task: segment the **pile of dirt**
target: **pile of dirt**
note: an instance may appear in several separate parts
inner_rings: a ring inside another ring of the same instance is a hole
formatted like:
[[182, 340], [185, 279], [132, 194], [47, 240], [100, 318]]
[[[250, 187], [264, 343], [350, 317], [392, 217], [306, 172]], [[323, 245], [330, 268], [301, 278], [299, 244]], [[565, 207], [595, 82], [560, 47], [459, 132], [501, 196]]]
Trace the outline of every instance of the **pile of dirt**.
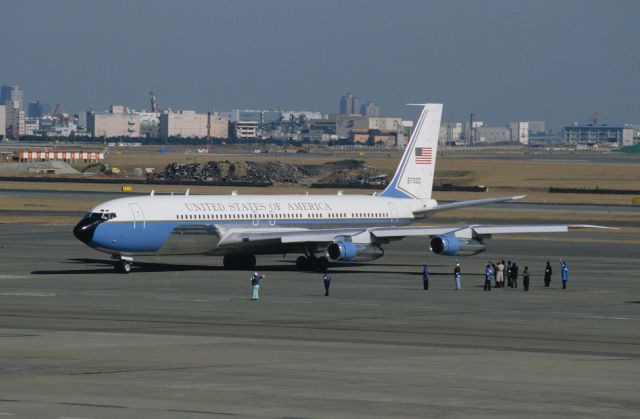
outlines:
[[203, 164], [195, 163], [188, 164], [180, 163], [171, 163], [161, 172], [155, 175], [153, 179], [164, 180], [218, 182], [272, 182], [277, 183], [296, 182], [309, 176], [302, 166], [292, 165], [278, 161], [257, 162], [253, 161], [226, 161], [211, 161]]
[[211, 161], [203, 164], [197, 163], [171, 163], [162, 171], [154, 175], [151, 179], [171, 181], [192, 181], [213, 182], [298, 183], [305, 180], [309, 182], [318, 181], [324, 183], [355, 184], [368, 182], [370, 178], [381, 175], [377, 169], [360, 160], [343, 160], [317, 165], [297, 165], [274, 160], [264, 161]]

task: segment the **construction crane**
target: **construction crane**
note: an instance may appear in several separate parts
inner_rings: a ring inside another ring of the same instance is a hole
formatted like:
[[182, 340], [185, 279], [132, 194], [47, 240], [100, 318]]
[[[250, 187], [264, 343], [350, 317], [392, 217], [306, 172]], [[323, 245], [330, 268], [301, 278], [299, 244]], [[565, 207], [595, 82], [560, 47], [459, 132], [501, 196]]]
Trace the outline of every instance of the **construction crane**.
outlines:
[[153, 91], [150, 91], [149, 94], [150, 96], [151, 112], [158, 113], [160, 112], [160, 109], [155, 95]]

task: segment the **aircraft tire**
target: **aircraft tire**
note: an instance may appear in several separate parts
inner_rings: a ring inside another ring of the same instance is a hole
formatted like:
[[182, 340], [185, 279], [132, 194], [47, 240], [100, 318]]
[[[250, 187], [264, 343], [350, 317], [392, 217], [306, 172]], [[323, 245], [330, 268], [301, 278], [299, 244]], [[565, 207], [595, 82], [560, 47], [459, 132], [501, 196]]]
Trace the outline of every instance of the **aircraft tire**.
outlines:
[[329, 261], [327, 257], [323, 256], [317, 258], [315, 265], [316, 268], [318, 272], [322, 272], [322, 273], [327, 271], [329, 266]]
[[309, 265], [308, 258], [307, 258], [304, 256], [299, 256], [296, 260], [296, 269], [300, 271], [302, 271], [307, 270]]
[[251, 270], [255, 269], [256, 265], [256, 259], [255, 255], [251, 254], [244, 254], [240, 259], [241, 264], [242, 266], [241, 267]]
[[115, 264], [115, 271], [118, 273], [126, 274], [130, 273], [131, 269], [131, 262], [129, 261], [121, 260]]

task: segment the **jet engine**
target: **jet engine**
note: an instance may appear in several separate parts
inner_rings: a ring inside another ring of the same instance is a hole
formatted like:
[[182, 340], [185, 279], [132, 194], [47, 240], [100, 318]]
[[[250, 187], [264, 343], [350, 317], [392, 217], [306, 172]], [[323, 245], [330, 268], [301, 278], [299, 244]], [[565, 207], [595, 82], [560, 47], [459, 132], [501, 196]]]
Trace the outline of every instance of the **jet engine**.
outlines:
[[481, 253], [486, 250], [486, 245], [481, 241], [477, 239], [460, 239], [452, 235], [440, 235], [432, 238], [430, 242], [430, 248], [433, 253], [440, 255], [452, 256], [456, 255], [463, 256], [469, 256]]
[[337, 260], [358, 262], [367, 261], [371, 261], [382, 257], [384, 253], [383, 249], [375, 245], [367, 244], [354, 243], [350, 241], [333, 241], [327, 248], [327, 254], [331, 261], [339, 261]]

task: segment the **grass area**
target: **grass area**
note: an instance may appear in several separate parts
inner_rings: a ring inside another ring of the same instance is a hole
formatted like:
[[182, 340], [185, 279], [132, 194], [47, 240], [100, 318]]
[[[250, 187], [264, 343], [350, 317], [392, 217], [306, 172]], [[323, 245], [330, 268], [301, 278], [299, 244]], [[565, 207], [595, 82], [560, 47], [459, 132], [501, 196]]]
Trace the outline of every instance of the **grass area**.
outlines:
[[[488, 193], [451, 192], [434, 192], [434, 198], [438, 200], [451, 201], [520, 194], [527, 194], [525, 202], [616, 204], [631, 204], [632, 195], [574, 194], [547, 194], [548, 187], [629, 189], [640, 188], [640, 168], [635, 164], [619, 164], [614, 162], [552, 161], [489, 158], [481, 159], [449, 154], [438, 158], [438, 167], [436, 171], [436, 183], [449, 183], [457, 185], [484, 185], [489, 187]], [[313, 156], [293, 154], [219, 155], [213, 156], [149, 153], [138, 150], [109, 155], [106, 163], [132, 172], [135, 167], [155, 167], [159, 169], [173, 161], [205, 162], [211, 160], [280, 160], [295, 164], [318, 164], [350, 158], [362, 159], [389, 175], [394, 174], [400, 155], [400, 151], [376, 151], [359, 154], [354, 152]], [[182, 194], [188, 189], [194, 194], [228, 194], [237, 189], [240, 194], [335, 194], [338, 189], [310, 189], [300, 184], [284, 184], [266, 188], [252, 188], [195, 186], [133, 185], [133, 191], [137, 193], [171, 193]], [[0, 201], [0, 210], [24, 211], [32, 213], [42, 211], [45, 216], [47, 211], [77, 211], [81, 214], [101, 201], [80, 196], [43, 202], [38, 198], [17, 196], [4, 196]], [[124, 178], [120, 184], [43, 183], [25, 182], [1, 182], [0, 189], [15, 189], [119, 192], [127, 182]], [[75, 221], [63, 216], [52, 217], [12, 215], [1, 219], [1, 223], [33, 221], [41, 218], [56, 223], [67, 223]], [[506, 211], [495, 214], [498, 220], [516, 220], [521, 217], [536, 217], [536, 213], [526, 214]], [[371, 194], [371, 190], [341, 188], [345, 194]], [[472, 221], [473, 212], [469, 210], [468, 215]]]

